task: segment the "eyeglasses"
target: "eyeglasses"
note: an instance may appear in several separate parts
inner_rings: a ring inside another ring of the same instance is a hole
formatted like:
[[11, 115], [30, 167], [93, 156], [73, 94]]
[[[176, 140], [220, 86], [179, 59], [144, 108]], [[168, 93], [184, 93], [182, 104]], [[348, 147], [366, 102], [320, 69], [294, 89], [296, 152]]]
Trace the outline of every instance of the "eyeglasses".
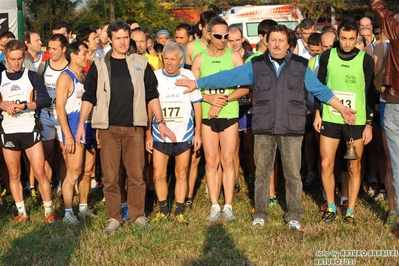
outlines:
[[228, 38], [229, 33], [223, 34], [214, 33], [210, 32], [210, 34], [212, 34], [215, 38], [220, 40], [221, 39], [223, 38], [226, 39]]
[[141, 30], [141, 27], [135, 27], [137, 28], [133, 28], [132, 27], [131, 32], [133, 32], [137, 30]]

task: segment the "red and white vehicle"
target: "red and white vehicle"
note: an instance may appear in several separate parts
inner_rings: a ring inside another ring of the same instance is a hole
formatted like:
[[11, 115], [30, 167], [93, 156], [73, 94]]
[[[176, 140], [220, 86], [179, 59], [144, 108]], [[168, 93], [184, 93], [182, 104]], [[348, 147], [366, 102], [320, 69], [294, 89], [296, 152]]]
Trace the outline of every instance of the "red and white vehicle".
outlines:
[[228, 23], [229, 27], [237, 27], [241, 29], [245, 38], [250, 42], [253, 48], [255, 48], [256, 44], [259, 40], [257, 29], [259, 23], [265, 19], [273, 19], [279, 24], [285, 25], [292, 29], [296, 27], [303, 18], [301, 13], [297, 5], [267, 5], [259, 6], [248, 5], [242, 6], [233, 7], [226, 12], [220, 15]]

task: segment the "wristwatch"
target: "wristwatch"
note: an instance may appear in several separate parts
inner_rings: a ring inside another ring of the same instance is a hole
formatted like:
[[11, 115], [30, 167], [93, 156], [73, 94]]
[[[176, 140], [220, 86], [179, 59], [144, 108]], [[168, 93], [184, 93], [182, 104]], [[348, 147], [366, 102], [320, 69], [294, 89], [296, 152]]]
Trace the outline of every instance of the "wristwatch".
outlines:
[[24, 104], [24, 106], [23, 110], [26, 110], [28, 106], [27, 107], [27, 102], [22, 103]]
[[159, 121], [157, 121], [158, 126], [159, 124], [163, 124], [166, 125], [166, 121], [163, 119]]

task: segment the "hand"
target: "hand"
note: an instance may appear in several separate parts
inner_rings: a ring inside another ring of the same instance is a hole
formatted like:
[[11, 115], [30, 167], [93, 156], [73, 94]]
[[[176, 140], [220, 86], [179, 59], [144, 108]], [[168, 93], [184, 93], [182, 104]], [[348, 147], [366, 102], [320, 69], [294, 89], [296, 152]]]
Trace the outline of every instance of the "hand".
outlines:
[[83, 126], [78, 125], [78, 126], [75, 137], [76, 141], [79, 146], [83, 146], [86, 142], [85, 135], [85, 131], [83, 127]]
[[176, 139], [175, 135], [165, 124], [161, 123], [159, 125], [159, 130], [162, 140], [166, 140], [165, 139], [166, 136], [170, 138], [173, 143], [174, 141], [175, 143]]
[[315, 116], [313, 124], [315, 131], [318, 131], [316, 132], [320, 133], [322, 121], [319, 111], [316, 111], [315, 114]]
[[186, 88], [188, 89], [183, 92], [185, 94], [194, 91], [197, 87], [197, 85], [195, 81], [194, 80], [190, 80], [187, 76], [183, 75], [181, 76], [184, 78], [178, 79], [176, 80], [175, 85], [177, 86], [188, 87]]
[[351, 125], [355, 124], [356, 120], [355, 116], [356, 112], [356, 111], [350, 108], [344, 108], [341, 113], [341, 114], [344, 119], [345, 123], [349, 124], [347, 125]]
[[147, 152], [151, 154], [153, 153], [153, 140], [152, 136], [146, 136], [145, 145]]
[[214, 118], [218, 118], [217, 117], [219, 113], [222, 108], [223, 107], [220, 107], [212, 105], [209, 110], [208, 113], [208, 119]]
[[372, 126], [370, 125], [366, 125], [363, 131], [362, 136], [362, 140], [364, 145], [367, 145], [372, 139]]
[[8, 114], [13, 115], [19, 112], [24, 109], [24, 104], [20, 104], [10, 103], [11, 104], [7, 105], [7, 110], [6, 110]]
[[64, 138], [64, 149], [66, 153], [70, 154], [74, 154], [75, 150], [75, 142], [72, 136], [69, 136]]
[[96, 130], [96, 148], [99, 149], [101, 148], [101, 145], [99, 137], [99, 133], [98, 132], [100, 131]]
[[196, 134], [194, 137], [193, 141], [194, 147], [194, 152], [198, 151], [201, 148], [202, 142], [200, 135], [201, 134]]
[[204, 100], [212, 105], [212, 106], [223, 107], [228, 103], [228, 98], [223, 94], [215, 94], [211, 95], [207, 95], [205, 100], [205, 97]]

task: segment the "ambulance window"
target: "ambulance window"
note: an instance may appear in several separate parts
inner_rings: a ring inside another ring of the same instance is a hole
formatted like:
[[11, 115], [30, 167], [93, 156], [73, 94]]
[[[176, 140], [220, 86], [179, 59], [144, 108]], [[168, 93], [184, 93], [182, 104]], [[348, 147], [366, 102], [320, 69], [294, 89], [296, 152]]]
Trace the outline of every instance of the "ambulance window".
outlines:
[[250, 37], [257, 37], [258, 35], [258, 26], [259, 22], [255, 22], [253, 23], [246, 23], [247, 31], [247, 36]]
[[278, 23], [284, 25], [285, 25], [292, 30], [296, 29], [295, 28], [298, 24], [298, 22], [294, 21], [282, 21]]

